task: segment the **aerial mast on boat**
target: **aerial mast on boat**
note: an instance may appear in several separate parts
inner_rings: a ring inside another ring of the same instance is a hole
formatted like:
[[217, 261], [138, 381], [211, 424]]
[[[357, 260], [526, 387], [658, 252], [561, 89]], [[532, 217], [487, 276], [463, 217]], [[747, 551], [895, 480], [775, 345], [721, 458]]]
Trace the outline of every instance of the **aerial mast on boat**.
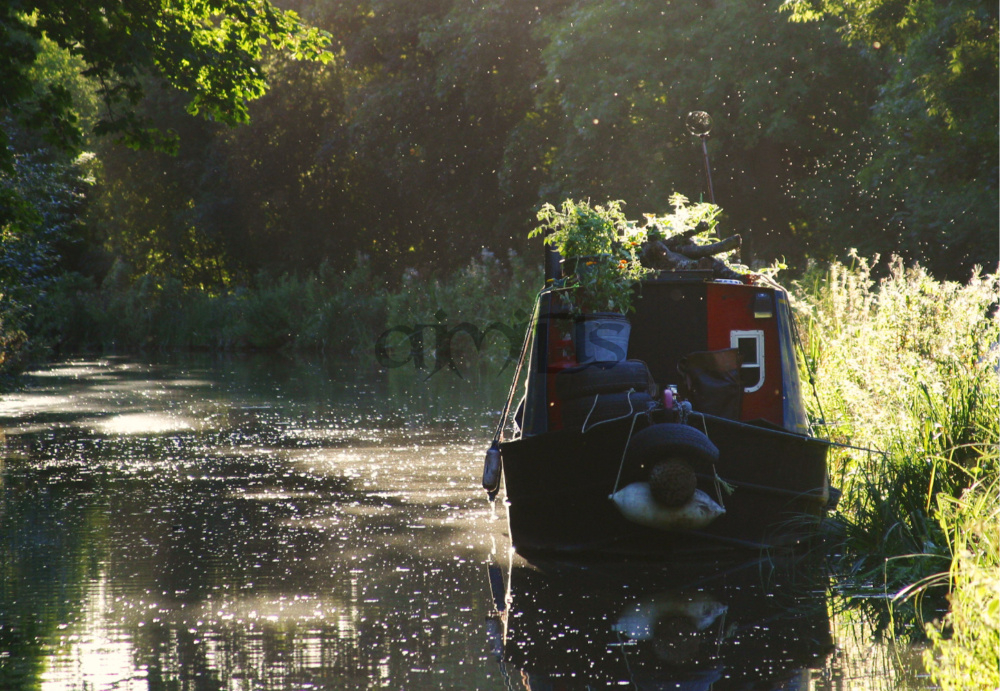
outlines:
[[693, 111], [687, 114], [685, 123], [690, 134], [700, 138], [702, 147], [704, 162], [705, 173], [710, 203], [715, 204], [714, 190], [712, 180], [707, 147], [707, 138], [712, 126], [712, 118], [706, 111]]

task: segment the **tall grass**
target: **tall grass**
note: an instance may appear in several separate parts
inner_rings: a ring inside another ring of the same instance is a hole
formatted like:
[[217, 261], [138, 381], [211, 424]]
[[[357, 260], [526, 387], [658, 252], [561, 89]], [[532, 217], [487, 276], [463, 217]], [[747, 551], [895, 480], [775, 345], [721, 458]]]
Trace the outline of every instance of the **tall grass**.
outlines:
[[504, 267], [491, 252], [485, 251], [446, 279], [423, 280], [417, 275], [406, 275], [401, 289], [387, 297], [386, 326], [415, 329], [417, 325], [428, 325], [418, 346], [411, 342], [404, 346], [410, 350], [419, 349], [428, 373], [444, 368], [476, 384], [500, 371], [512, 372], [521, 344], [534, 298], [542, 283], [542, 268], [511, 253]]
[[948, 574], [950, 609], [942, 621], [928, 624], [926, 630], [934, 647], [925, 654], [925, 664], [933, 679], [946, 691], [980, 688], [985, 689], [1000, 689], [1000, 565], [1000, 510], [997, 499], [1000, 487], [995, 479], [989, 482], [978, 482], [959, 499], [944, 497], [939, 499], [939, 514], [941, 523], [948, 537], [953, 558]]
[[[1000, 485], [1000, 384], [998, 363], [997, 276], [975, 275], [965, 284], [936, 281], [919, 267], [905, 268], [897, 258], [880, 268], [886, 274], [880, 281], [874, 277], [873, 264], [854, 256], [851, 267], [840, 264], [809, 274], [796, 287], [796, 307], [804, 333], [804, 351], [826, 419], [820, 421], [830, 439], [848, 445], [873, 450], [841, 449], [832, 455], [831, 475], [844, 492], [837, 514], [846, 531], [840, 573], [854, 585], [880, 588], [899, 603], [915, 598], [934, 586], [947, 587], [951, 611], [943, 621], [928, 626], [934, 646], [927, 660], [936, 679], [946, 688], [970, 688], [960, 683], [970, 669], [991, 668], [994, 676], [977, 675], [976, 680], [996, 679], [998, 623], [997, 489]], [[819, 418], [821, 406], [813, 405], [812, 415]]]
[[502, 330], [494, 330], [480, 343], [476, 343], [476, 329], [482, 330], [494, 323], [521, 330], [540, 280], [540, 269], [512, 253], [503, 263], [486, 250], [461, 269], [445, 276], [423, 277], [411, 271], [392, 283], [375, 273], [362, 255], [348, 271], [337, 271], [327, 266], [308, 276], [258, 276], [252, 284], [217, 293], [183, 286], [176, 278], [148, 276], [131, 277], [126, 266], [113, 270], [100, 288], [77, 274], [59, 278], [34, 308], [30, 337], [35, 351], [72, 352], [87, 350], [122, 352], [190, 350], [315, 352], [334, 358], [371, 358], [380, 334], [395, 327], [429, 325], [424, 339], [425, 359], [432, 364], [441, 353], [433, 337], [436, 327], [451, 331], [463, 323], [469, 325], [449, 336], [449, 361], [471, 368], [496, 368], [504, 365], [510, 353]]

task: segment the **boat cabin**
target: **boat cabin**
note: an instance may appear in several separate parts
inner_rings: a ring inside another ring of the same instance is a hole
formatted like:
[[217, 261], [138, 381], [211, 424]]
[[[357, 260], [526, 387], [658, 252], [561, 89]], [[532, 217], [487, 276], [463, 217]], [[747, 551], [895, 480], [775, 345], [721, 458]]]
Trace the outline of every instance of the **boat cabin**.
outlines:
[[[809, 433], [795, 354], [795, 334], [787, 296], [782, 289], [766, 285], [753, 285], [732, 281], [708, 280], [694, 272], [661, 272], [660, 277], [641, 283], [635, 313], [628, 316], [631, 327], [626, 357], [645, 362], [657, 387], [657, 399], [666, 388], [668, 397], [680, 392], [681, 396], [697, 395], [690, 383], [692, 358], [714, 353], [728, 353], [729, 372], [701, 373], [716, 380], [708, 385], [715, 390], [714, 400], [694, 401], [695, 410], [741, 421], [767, 424], [798, 434]], [[574, 343], [575, 319], [561, 304], [556, 291], [542, 294], [536, 314], [526, 394], [519, 420], [522, 435], [527, 436], [563, 429], [563, 402], [555, 385], [557, 374], [581, 364]]]

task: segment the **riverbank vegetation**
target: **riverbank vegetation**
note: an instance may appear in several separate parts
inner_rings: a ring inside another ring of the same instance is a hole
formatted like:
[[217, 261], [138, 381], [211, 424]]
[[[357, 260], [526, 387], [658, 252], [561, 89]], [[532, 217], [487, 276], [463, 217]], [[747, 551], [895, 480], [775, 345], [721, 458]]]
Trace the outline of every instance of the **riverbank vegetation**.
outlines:
[[[934, 647], [925, 655], [928, 668], [942, 688], [996, 688], [1000, 666], [1000, 570], [998, 489], [1000, 485], [1000, 325], [997, 314], [998, 276], [977, 274], [964, 284], [936, 281], [921, 267], [907, 267], [897, 258], [884, 266], [881, 280], [872, 273], [878, 264], [855, 256], [849, 266], [837, 263], [826, 269], [812, 271], [798, 283], [794, 292], [807, 362], [818, 395], [812, 402], [812, 413], [828, 437], [846, 446], [833, 453], [832, 480], [843, 492], [836, 519], [844, 526], [844, 543], [837, 562], [840, 583], [849, 592], [883, 593], [899, 611], [947, 591], [948, 615], [924, 623]], [[905, 621], [923, 616], [920, 609]]]
[[12, 371], [29, 361], [80, 352], [156, 353], [178, 351], [309, 353], [333, 359], [379, 360], [373, 366], [428, 368], [428, 373], [453, 364], [466, 368], [495, 369], [517, 355], [541, 270], [540, 262], [528, 260], [512, 251], [502, 258], [485, 249], [462, 266], [446, 275], [427, 276], [412, 268], [395, 282], [375, 273], [368, 258], [359, 254], [350, 270], [339, 271], [325, 264], [309, 275], [256, 276], [253, 281], [224, 292], [185, 287], [179, 280], [146, 278], [132, 282], [111, 276], [100, 288], [80, 275], [66, 275], [50, 281], [23, 325], [32, 335], [29, 340], [22, 331], [7, 331], [7, 361]]

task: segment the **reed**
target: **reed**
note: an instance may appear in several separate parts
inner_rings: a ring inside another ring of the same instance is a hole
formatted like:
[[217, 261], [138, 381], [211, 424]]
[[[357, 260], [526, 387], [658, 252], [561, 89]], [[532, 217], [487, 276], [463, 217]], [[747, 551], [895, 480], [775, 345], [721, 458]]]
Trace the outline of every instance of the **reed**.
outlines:
[[1000, 508], [997, 503], [998, 484], [995, 479], [989, 482], [977, 482], [959, 499], [939, 497], [938, 514], [954, 557], [947, 575], [950, 592], [950, 609], [942, 620], [927, 624], [926, 631], [934, 646], [924, 654], [924, 662], [933, 680], [945, 691], [975, 688], [1000, 689]]
[[[495, 322], [520, 333], [538, 286], [540, 268], [512, 253], [502, 262], [485, 250], [461, 269], [444, 276], [424, 276], [410, 269], [395, 281], [375, 273], [366, 257], [359, 255], [351, 268], [339, 271], [325, 265], [310, 275], [257, 276], [251, 283], [221, 292], [183, 285], [176, 278], [147, 275], [134, 278], [123, 265], [114, 269], [101, 287], [74, 273], [60, 277], [32, 309], [32, 318], [23, 335], [5, 323], [0, 348], [0, 366], [27, 350], [35, 356], [86, 351], [135, 352], [188, 350], [313, 352], [335, 359], [372, 360], [379, 335], [390, 329], [426, 324], [452, 331], [457, 325], [468, 325], [452, 334], [450, 360], [469, 370], [501, 370], [509, 359], [508, 339], [496, 328], [479, 344], [472, 338]], [[436, 351], [431, 326], [423, 345], [428, 363], [442, 354]], [[30, 349], [20, 344], [15, 337], [30, 341]]]
[[[927, 626], [933, 645], [927, 656], [929, 668], [943, 688], [966, 688], [969, 670], [993, 669], [993, 678], [978, 673], [977, 679], [994, 679], [997, 666], [997, 501], [1000, 431], [1000, 384], [998, 366], [997, 276], [975, 275], [965, 284], [936, 281], [919, 267], [907, 268], [896, 258], [883, 267], [884, 277], [876, 280], [872, 263], [855, 256], [851, 265], [834, 264], [825, 271], [814, 271], [797, 284], [795, 305], [804, 331], [804, 350], [826, 418], [819, 421], [833, 440], [872, 451], [840, 450], [832, 455], [831, 476], [844, 492], [836, 518], [844, 527], [844, 541], [837, 565], [848, 590], [880, 590], [898, 609], [919, 604], [921, 598], [937, 590], [946, 590], [950, 609], [946, 617]], [[813, 405], [813, 416], [820, 416], [820, 406]]]
[[476, 384], [489, 380], [499, 372], [512, 373], [536, 293], [541, 286], [541, 268], [513, 253], [502, 263], [490, 252], [484, 251], [463, 267], [445, 278], [424, 279], [414, 272], [405, 273], [402, 286], [387, 297], [386, 328], [416, 329], [418, 325], [427, 325], [418, 346], [427, 374], [445, 369]]

